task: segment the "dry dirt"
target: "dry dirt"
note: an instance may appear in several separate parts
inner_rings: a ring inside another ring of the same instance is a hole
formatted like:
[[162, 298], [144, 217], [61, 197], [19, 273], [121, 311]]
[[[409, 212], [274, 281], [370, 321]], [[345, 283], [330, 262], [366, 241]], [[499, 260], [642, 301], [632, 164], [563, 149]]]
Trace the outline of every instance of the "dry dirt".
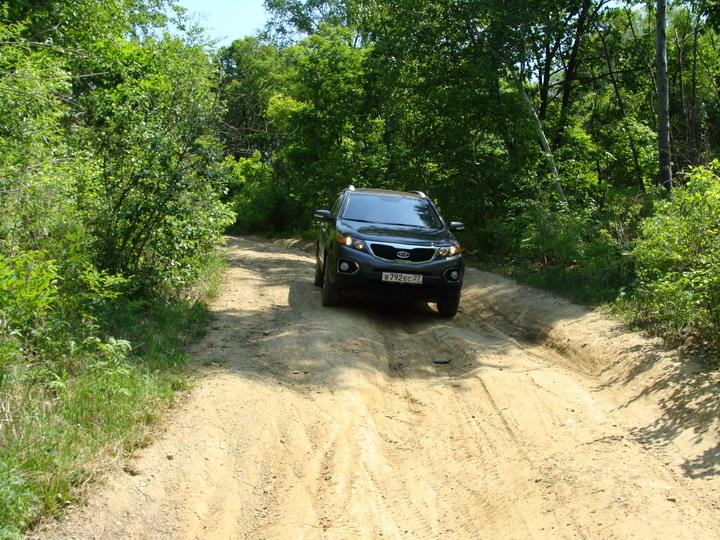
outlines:
[[460, 314], [452, 321], [438, 317], [428, 306], [412, 304], [389, 310], [382, 303], [351, 301], [339, 308], [321, 308], [320, 291], [312, 285], [314, 258], [293, 245], [244, 239], [228, 239], [230, 267], [213, 310], [215, 319], [209, 335], [191, 351], [203, 372], [191, 396], [175, 411], [156, 440], [98, 486], [86, 505], [71, 512], [62, 523], [47, 524], [34, 535], [53, 538], [720, 538], [720, 409], [717, 380], [664, 352], [657, 344], [583, 309], [491, 274], [469, 270]]

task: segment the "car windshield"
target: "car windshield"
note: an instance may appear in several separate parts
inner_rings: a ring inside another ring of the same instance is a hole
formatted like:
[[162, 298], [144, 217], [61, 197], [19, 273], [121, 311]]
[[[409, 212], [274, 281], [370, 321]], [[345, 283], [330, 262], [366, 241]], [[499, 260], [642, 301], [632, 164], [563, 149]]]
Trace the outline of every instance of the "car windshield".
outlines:
[[399, 195], [393, 195], [366, 193], [359, 193], [351, 196], [343, 213], [342, 219], [361, 222], [436, 229], [441, 228], [442, 224], [433, 206], [425, 199], [404, 197]]

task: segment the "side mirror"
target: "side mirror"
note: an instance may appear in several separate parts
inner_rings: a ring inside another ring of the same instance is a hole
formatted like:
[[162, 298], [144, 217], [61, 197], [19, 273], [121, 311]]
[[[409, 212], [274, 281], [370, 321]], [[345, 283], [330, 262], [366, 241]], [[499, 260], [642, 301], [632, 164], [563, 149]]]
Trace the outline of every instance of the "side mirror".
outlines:
[[330, 211], [325, 209], [321, 209], [314, 212], [314, 216], [317, 220], [325, 222], [332, 221], [333, 219]]
[[464, 231], [465, 227], [463, 223], [461, 222], [450, 222], [448, 227], [451, 232], [455, 232]]

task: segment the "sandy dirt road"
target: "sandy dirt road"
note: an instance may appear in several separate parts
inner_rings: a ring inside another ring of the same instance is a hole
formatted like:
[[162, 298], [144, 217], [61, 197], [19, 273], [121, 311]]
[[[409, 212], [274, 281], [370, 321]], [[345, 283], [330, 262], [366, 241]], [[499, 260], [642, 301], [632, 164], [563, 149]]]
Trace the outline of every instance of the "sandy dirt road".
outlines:
[[379, 303], [352, 301], [337, 309], [321, 308], [319, 290], [312, 285], [314, 257], [296, 248], [254, 240], [228, 240], [230, 266], [219, 298], [212, 307], [215, 318], [210, 334], [191, 351], [204, 372], [191, 395], [171, 417], [156, 440], [98, 486], [86, 506], [73, 510], [62, 523], [44, 525], [36, 536], [58, 538], [720, 538], [720, 458], [717, 381], [670, 356], [650, 342], [597, 315], [493, 275], [469, 270], [460, 314], [453, 320], [439, 318], [428, 306], [413, 304], [388, 310]]

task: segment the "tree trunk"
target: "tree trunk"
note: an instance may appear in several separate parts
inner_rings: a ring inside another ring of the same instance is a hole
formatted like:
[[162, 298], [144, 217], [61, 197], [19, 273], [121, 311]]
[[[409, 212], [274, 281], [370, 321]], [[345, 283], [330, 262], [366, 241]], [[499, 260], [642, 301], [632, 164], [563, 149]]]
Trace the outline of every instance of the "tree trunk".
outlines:
[[700, 25], [699, 18], [695, 18], [693, 32], [693, 51], [691, 75], [691, 85], [690, 138], [692, 142], [692, 149], [691, 158], [693, 166], [700, 163], [701, 150], [700, 146], [698, 121], [699, 117], [697, 92], [698, 84], [697, 74], [698, 54], [698, 44], [700, 29]]
[[669, 104], [669, 97], [667, 67], [666, 17], [666, 0], [658, 0], [657, 4], [656, 25], [656, 64], [658, 95], [658, 136], [659, 168], [658, 183], [669, 193], [672, 188], [672, 175], [670, 145]]
[[562, 206], [567, 207], [568, 204], [560, 180], [560, 176], [555, 163], [553, 154], [550, 147], [543, 129], [542, 124], [528, 95], [525, 89], [523, 81], [516, 71], [514, 66], [510, 65], [509, 69], [528, 111], [532, 114], [536, 127], [540, 141], [542, 147], [549, 160], [554, 178], [554, 183], [555, 189]]
[[551, 78], [552, 74], [552, 65], [556, 52], [560, 45], [560, 38], [558, 37], [552, 47], [549, 42], [545, 44], [544, 53], [544, 58], [542, 62], [538, 62], [538, 75], [540, 102], [538, 116], [541, 122], [545, 120], [546, 115], [549, 103]]
[[[684, 72], [686, 68], [685, 63], [685, 55], [686, 35], [680, 36], [676, 30], [674, 37], [678, 67], [677, 68], [677, 79], [680, 96], [680, 108], [682, 112], [682, 134], [683, 136], [682, 147], [678, 149], [677, 141], [670, 141], [676, 144], [673, 154], [676, 156], [676, 165], [681, 166], [693, 161], [687, 156], [689, 156], [692, 143], [690, 139], [690, 132], [691, 124], [689, 107], [686, 95], [685, 80]], [[674, 83], [669, 86], [675, 88]]]
[[586, 23], [590, 8], [592, 4], [591, 0], [583, 0], [579, 11], [574, 40], [571, 50], [563, 83], [561, 107], [559, 122], [553, 141], [553, 143], [556, 148], [561, 145], [562, 139], [567, 122], [568, 110], [570, 102], [572, 87], [576, 78], [579, 65], [578, 51], [582, 40], [586, 31]]
[[628, 140], [631, 150], [636, 177], [637, 184], [641, 189], [645, 190], [642, 171], [639, 160], [639, 153], [634, 139], [627, 125], [627, 113], [618, 82], [614, 70], [611, 55], [604, 32], [601, 28], [599, 32], [599, 36], [603, 45], [603, 48], [609, 75], [616, 99], [618, 108], [622, 117], [622, 129]]

